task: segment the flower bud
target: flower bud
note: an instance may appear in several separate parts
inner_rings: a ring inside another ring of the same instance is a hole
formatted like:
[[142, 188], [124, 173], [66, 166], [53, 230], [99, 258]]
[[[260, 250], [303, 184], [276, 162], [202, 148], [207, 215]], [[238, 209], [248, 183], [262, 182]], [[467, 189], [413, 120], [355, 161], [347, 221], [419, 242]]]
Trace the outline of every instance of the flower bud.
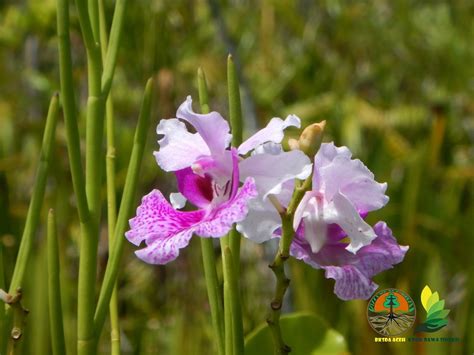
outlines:
[[320, 121], [322, 122], [312, 124], [306, 127], [301, 134], [298, 143], [299, 149], [305, 153], [305, 154], [311, 158], [314, 156], [319, 149], [321, 145], [323, 136], [324, 129], [326, 124], [326, 120]]

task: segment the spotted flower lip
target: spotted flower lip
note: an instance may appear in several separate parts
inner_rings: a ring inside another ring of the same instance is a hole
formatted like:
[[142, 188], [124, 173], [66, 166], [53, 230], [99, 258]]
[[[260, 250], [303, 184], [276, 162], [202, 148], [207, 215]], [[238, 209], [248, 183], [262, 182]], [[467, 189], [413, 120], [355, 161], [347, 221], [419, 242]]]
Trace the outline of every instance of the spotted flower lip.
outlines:
[[294, 257], [303, 261], [313, 267], [319, 269], [324, 269], [326, 278], [331, 278], [335, 280], [334, 292], [341, 300], [368, 299], [379, 286], [371, 280], [375, 275], [391, 268], [396, 264], [402, 262], [409, 247], [398, 244], [390, 229], [385, 222], [379, 222], [372, 227], [376, 236], [370, 244], [362, 247], [354, 254], [347, 250], [347, 244], [340, 239], [346, 236], [343, 230], [335, 224], [329, 226], [327, 241], [317, 253], [313, 252], [311, 246], [303, 236], [305, 225], [301, 225], [290, 247], [290, 254]]
[[[171, 194], [169, 203], [157, 189], [144, 197], [135, 217], [130, 220], [130, 229], [126, 234], [127, 239], [135, 245], [140, 245], [144, 240], [146, 247], [137, 251], [137, 256], [148, 263], [164, 264], [176, 258], [180, 249], [186, 246], [193, 234], [203, 237], [219, 238], [225, 235], [235, 222], [241, 222], [247, 215], [250, 201], [258, 196], [266, 197], [270, 193], [280, 192], [283, 184], [297, 175], [305, 174], [309, 176], [312, 164], [302, 152], [282, 152], [281, 147], [278, 155], [280, 159], [276, 167], [275, 154], [270, 154], [260, 147], [270, 144], [279, 145], [284, 135], [283, 131], [290, 126], [300, 126], [300, 119], [290, 114], [285, 120], [273, 118], [266, 127], [257, 132], [237, 148], [229, 147], [232, 136], [227, 122], [217, 111], [206, 114], [197, 114], [192, 109], [192, 99], [188, 96], [185, 102], [178, 108], [176, 118], [161, 120], [157, 127], [157, 134], [162, 136], [159, 140], [160, 149], [154, 153], [157, 163], [163, 170], [175, 173], [179, 192]], [[190, 212], [178, 211], [188, 202], [199, 208]], [[238, 156], [251, 152], [249, 157]], [[189, 131], [186, 123], [196, 131]], [[240, 181], [244, 185], [239, 188]]]
[[[229, 232], [233, 224], [245, 218], [248, 210], [248, 201], [258, 195], [253, 178], [247, 178], [241, 189], [238, 185], [238, 171], [237, 154], [234, 148], [232, 154], [234, 167], [232, 179], [228, 181], [227, 190], [220, 190], [225, 197], [216, 201], [211, 196], [213, 191], [207, 191], [216, 187], [211, 187], [213, 182], [199, 177], [188, 171], [178, 174], [178, 186], [184, 180], [186, 184], [182, 192], [195, 203], [203, 207], [197, 210], [188, 212], [176, 210], [165, 198], [159, 190], [154, 190], [142, 198], [142, 204], [138, 207], [136, 216], [129, 221], [131, 229], [124, 235], [130, 242], [138, 246], [144, 241], [147, 246], [135, 252], [138, 257], [148, 263], [155, 264], [165, 264], [177, 258], [180, 249], [188, 245], [193, 234], [203, 237], [211, 237], [216, 238], [221, 237]], [[198, 179], [185, 179], [190, 176]]]

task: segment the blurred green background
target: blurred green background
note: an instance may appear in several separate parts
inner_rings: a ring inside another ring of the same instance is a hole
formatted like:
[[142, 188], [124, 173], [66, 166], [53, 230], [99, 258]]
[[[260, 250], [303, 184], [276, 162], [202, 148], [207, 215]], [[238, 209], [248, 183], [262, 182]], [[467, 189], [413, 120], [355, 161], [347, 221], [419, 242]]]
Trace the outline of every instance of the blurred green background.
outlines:
[[[157, 187], [166, 192], [175, 191], [174, 178], [157, 169], [152, 152], [158, 148], [154, 128], [160, 119], [174, 117], [176, 108], [190, 94], [197, 99], [196, 71], [199, 66], [207, 73], [212, 108], [227, 116], [226, 55], [232, 52], [240, 70], [246, 137], [273, 117], [295, 113], [302, 118], [304, 125], [324, 119], [328, 121], [326, 141], [348, 146], [374, 173], [378, 181], [388, 181], [389, 205], [369, 216], [370, 224], [384, 219], [402, 244], [411, 246], [403, 263], [375, 278], [381, 288], [396, 287], [409, 293], [417, 304], [420, 322], [425, 315], [418, 297], [426, 284], [440, 293], [450, 311], [448, 326], [435, 335], [461, 337], [462, 343], [374, 344], [375, 335], [366, 320], [367, 301], [342, 302], [332, 293], [333, 281], [325, 279], [323, 273], [291, 260], [288, 271], [293, 282], [283, 311], [312, 311], [346, 338], [348, 354], [472, 354], [474, 350], [474, 227], [474, 3], [470, 0], [378, 0], [370, 1], [210, 0], [206, 1], [130, 0], [123, 41], [112, 92], [117, 123], [117, 198], [121, 195], [140, 100], [146, 79], [153, 74], [159, 85], [137, 198]], [[5, 279], [9, 280], [24, 222], [34, 177], [49, 98], [59, 88], [55, 0], [1, 1], [0, 6], [0, 240], [6, 263]], [[177, 260], [165, 267], [146, 265], [134, 256], [132, 247], [127, 246], [119, 282], [123, 352], [135, 354], [215, 354], [198, 239], [194, 239]], [[54, 160], [27, 284], [24, 288], [24, 305], [31, 310], [23, 343], [24, 354], [49, 354], [46, 282], [45, 230], [47, 209], [55, 207], [59, 223], [63, 301], [68, 351], [75, 353], [75, 333], [79, 229], [67, 157], [63, 121], [59, 122]], [[242, 286], [246, 334], [264, 321], [273, 290], [273, 275], [268, 268], [276, 245], [256, 245], [244, 239], [242, 247]], [[71, 3], [73, 58], [77, 100], [83, 108], [87, 91], [85, 57], [75, 7]], [[105, 223], [100, 248], [100, 280], [107, 258], [107, 240]], [[103, 332], [102, 352], [108, 353], [108, 330]], [[106, 1], [108, 23], [113, 13], [113, 1]]]

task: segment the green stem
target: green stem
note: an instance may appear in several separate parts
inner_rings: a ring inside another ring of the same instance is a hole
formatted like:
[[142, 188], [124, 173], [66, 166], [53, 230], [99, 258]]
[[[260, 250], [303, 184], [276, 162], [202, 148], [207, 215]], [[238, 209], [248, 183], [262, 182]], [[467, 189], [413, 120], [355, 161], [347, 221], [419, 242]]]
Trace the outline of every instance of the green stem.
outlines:
[[100, 26], [99, 9], [99, 5], [97, 0], [88, 0], [88, 10], [90, 21], [93, 38], [95, 43], [100, 43]]
[[55, 216], [53, 210], [51, 209], [48, 216], [47, 249], [48, 273], [48, 286], [50, 325], [53, 354], [66, 354], [63, 321], [61, 297], [60, 284], [60, 275], [59, 252], [56, 225]]
[[111, 249], [101, 289], [98, 303], [94, 319], [94, 330], [97, 340], [104, 325], [107, 310], [117, 277], [124, 245], [125, 238], [123, 236], [128, 225], [128, 220], [132, 212], [137, 183], [148, 131], [151, 110], [153, 90], [153, 82], [150, 78], [147, 83], [135, 134], [133, 146], [122, 198], [117, 219], [114, 235], [114, 242]]
[[94, 38], [94, 36], [89, 16], [88, 4], [86, 0], [76, 0], [76, 4], [82, 35], [86, 48], [89, 53], [94, 53], [98, 49], [100, 50], [98, 43]]
[[73, 80], [72, 69], [71, 50], [69, 34], [69, 2], [66, 0], [57, 0], [57, 30], [59, 41], [58, 45], [59, 49], [60, 80], [61, 92], [61, 102], [63, 110], [66, 130], [68, 153], [73, 185], [79, 217], [82, 224], [86, 224], [89, 219], [89, 213], [86, 196], [82, 162], [81, 163], [80, 141], [75, 104]]
[[[106, 166], [107, 198], [108, 233], [109, 249], [111, 249], [113, 244], [116, 221], [116, 205], [115, 182], [115, 121], [114, 117], [112, 97], [110, 93], [106, 103], [106, 129], [107, 143]], [[115, 283], [109, 306], [110, 319], [111, 329], [110, 333], [111, 347], [111, 355], [120, 355], [120, 332], [118, 308], [118, 300], [117, 285]], [[100, 34], [102, 53], [102, 58], [106, 58], [107, 44], [108, 40], [107, 35], [105, 14], [104, 5], [104, 0], [99, 0], [99, 6], [100, 28]]]
[[26, 318], [29, 311], [24, 308], [21, 304], [22, 292], [21, 288], [19, 288], [13, 293], [7, 293], [0, 289], [0, 299], [10, 306], [10, 308], [12, 311], [12, 322], [13, 324], [12, 329], [8, 338], [8, 342], [7, 355], [14, 355], [21, 340], [23, 335]]
[[[229, 116], [232, 132], [232, 146], [237, 147], [242, 143], [242, 137], [243, 125], [241, 107], [240, 93], [238, 77], [236, 68], [231, 55], [229, 55], [227, 62], [228, 99], [229, 103]], [[234, 227], [229, 236], [229, 243], [234, 259], [234, 268], [238, 280], [240, 275], [240, 248], [241, 238], [240, 233], [237, 232]]]
[[[224, 328], [222, 311], [221, 292], [219, 286], [216, 265], [216, 259], [214, 251], [213, 240], [210, 238], [200, 238], [206, 284], [210, 307], [215, 339], [217, 340], [218, 353], [224, 355]], [[199, 96], [201, 111], [203, 114], [209, 113], [208, 94], [205, 76], [203, 71], [199, 68], [198, 73], [198, 82]]]
[[282, 227], [282, 235], [280, 239], [278, 251], [274, 259], [273, 263], [269, 266], [275, 275], [276, 281], [274, 296], [270, 305], [270, 313], [267, 319], [267, 323], [270, 329], [273, 338], [275, 353], [276, 355], [287, 354], [292, 350], [284, 341], [280, 326], [280, 320], [281, 312], [284, 296], [288, 288], [290, 281], [285, 274], [284, 264], [289, 257], [290, 246], [294, 236], [293, 222], [296, 209], [305, 193], [311, 189], [312, 176], [310, 176], [298, 187], [295, 190], [287, 210], [281, 213]]
[[110, 40], [107, 49], [107, 53], [104, 62], [104, 68], [102, 76], [102, 92], [104, 96], [107, 96], [111, 87], [115, 69], [117, 60], [118, 51], [122, 35], [126, 10], [127, 0], [116, 0], [110, 35]]
[[40, 160], [37, 170], [35, 183], [29, 207], [25, 225], [13, 274], [10, 286], [10, 292], [11, 294], [21, 287], [23, 282], [26, 269], [33, 245], [34, 235], [37, 229], [40, 215], [42, 202], [44, 197], [45, 190], [49, 168], [51, 162], [58, 114], [58, 96], [57, 94], [52, 97], [49, 108], [46, 123], [40, 155]]
[[[242, 318], [241, 314], [240, 299], [237, 276], [234, 267], [234, 260], [230, 247], [226, 246], [223, 250], [222, 253], [224, 268], [224, 290], [228, 289], [224, 294], [226, 337], [225, 342], [226, 355], [243, 355], [244, 351], [244, 344]], [[232, 332], [227, 332], [228, 326], [231, 326]], [[231, 315], [229, 318], [229, 312]]]

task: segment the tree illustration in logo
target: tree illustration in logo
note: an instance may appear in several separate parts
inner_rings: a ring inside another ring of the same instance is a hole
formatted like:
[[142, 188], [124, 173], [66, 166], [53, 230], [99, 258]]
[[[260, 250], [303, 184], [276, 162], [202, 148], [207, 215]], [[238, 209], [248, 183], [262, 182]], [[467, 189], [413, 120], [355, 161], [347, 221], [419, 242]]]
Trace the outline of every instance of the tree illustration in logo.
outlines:
[[408, 329], [413, 325], [415, 318], [415, 306], [413, 300], [406, 294], [400, 290], [392, 289], [388, 289], [379, 292], [373, 296], [369, 303], [368, 310], [368, 321], [372, 328], [378, 333], [385, 336], [394, 336], [402, 333]]
[[431, 289], [426, 285], [423, 290], [421, 294], [421, 301], [423, 306], [427, 313], [427, 317], [425, 321], [416, 328], [416, 332], [434, 332], [439, 330], [446, 326], [448, 322], [446, 318], [450, 311], [449, 309], [444, 309], [445, 301], [439, 299], [439, 294], [436, 292], [432, 293]]
[[397, 296], [394, 295], [393, 291], [390, 291], [389, 295], [386, 298], [386, 300], [383, 305], [386, 308], [390, 310], [388, 314], [388, 318], [386, 322], [386, 323], [393, 322], [397, 323], [396, 318], [398, 318], [398, 316], [392, 311], [400, 306], [400, 304], [397, 300]]

